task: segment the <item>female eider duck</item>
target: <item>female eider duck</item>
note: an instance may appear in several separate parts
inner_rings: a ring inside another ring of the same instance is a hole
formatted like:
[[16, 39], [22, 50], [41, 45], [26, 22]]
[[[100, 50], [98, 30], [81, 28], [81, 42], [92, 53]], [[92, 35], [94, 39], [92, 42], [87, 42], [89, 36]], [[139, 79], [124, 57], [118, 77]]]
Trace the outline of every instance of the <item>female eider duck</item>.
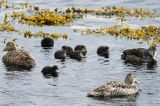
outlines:
[[155, 46], [151, 46], [147, 49], [143, 48], [130, 49], [124, 50], [122, 55], [121, 56], [122, 59], [126, 61], [125, 62], [133, 64], [140, 64], [145, 63], [156, 62], [157, 60], [157, 53], [156, 48]]
[[27, 51], [21, 49], [19, 50], [15, 50], [17, 49], [16, 46], [15, 42], [11, 41], [9, 42], [7, 42], [6, 47], [5, 46], [4, 51], [8, 51], [8, 53], [2, 57], [2, 61], [7, 65], [13, 65], [22, 66], [24, 68], [30, 68], [36, 65], [36, 62], [35, 61], [32, 57]]
[[107, 82], [94, 90], [93, 91], [93, 92], [88, 93], [87, 96], [90, 97], [120, 97], [134, 95], [138, 94], [139, 89], [138, 88], [136, 85], [138, 83], [139, 83], [135, 75], [131, 73], [129, 73], [126, 77], [124, 81], [125, 82], [115, 81], [111, 81]]

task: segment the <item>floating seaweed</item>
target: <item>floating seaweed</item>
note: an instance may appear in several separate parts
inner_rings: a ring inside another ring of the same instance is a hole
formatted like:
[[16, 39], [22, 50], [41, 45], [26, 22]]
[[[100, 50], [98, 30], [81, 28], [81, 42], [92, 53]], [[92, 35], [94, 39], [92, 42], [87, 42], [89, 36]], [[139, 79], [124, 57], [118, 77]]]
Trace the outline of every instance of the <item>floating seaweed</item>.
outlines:
[[81, 33], [83, 35], [109, 35], [109, 34], [113, 36], [122, 38], [124, 37], [131, 40], [133, 39], [136, 40], [142, 40], [147, 41], [149, 45], [154, 45], [158, 46], [160, 41], [160, 26], [155, 26], [151, 25], [145, 26], [138, 28], [134, 29], [136, 28], [124, 27], [123, 27], [116, 25], [115, 26], [106, 28], [101, 28], [103, 27], [96, 29], [90, 29], [82, 30]]
[[10, 23], [9, 22], [7, 18], [8, 17], [6, 13], [4, 19], [2, 23], [0, 23], [0, 31], [6, 31], [10, 32], [13, 31], [18, 32], [20, 30], [18, 30]]
[[20, 23], [31, 25], [36, 25], [40, 26], [47, 25], [53, 25], [55, 26], [60, 25], [64, 25], [71, 22], [75, 19], [78, 18], [82, 18], [82, 15], [70, 13], [58, 13], [54, 11], [46, 10], [39, 10], [38, 6], [37, 8], [36, 6], [35, 9], [36, 11], [34, 15], [30, 16], [25, 15], [24, 12], [13, 12], [11, 16], [14, 18], [12, 19], [18, 18]]
[[66, 33], [61, 34], [57, 33], [48, 33], [41, 31], [34, 33], [33, 34], [30, 30], [26, 30], [24, 33], [24, 37], [28, 38], [35, 37], [47, 37], [58, 38], [62, 38], [67, 39], [68, 38], [68, 34]]
[[122, 7], [110, 6], [106, 6], [108, 7], [104, 7], [101, 9], [96, 10], [92, 9], [84, 8], [85, 9], [81, 8], [77, 8], [73, 7], [72, 8], [68, 8], [64, 11], [66, 11], [66, 13], [70, 13], [87, 14], [89, 13], [90, 14], [102, 15], [113, 16], [113, 15], [122, 17], [129, 16], [139, 17], [146, 18], [146, 17], [149, 18], [160, 17], [160, 14], [154, 13], [153, 11], [146, 9], [139, 8], [131, 9]]

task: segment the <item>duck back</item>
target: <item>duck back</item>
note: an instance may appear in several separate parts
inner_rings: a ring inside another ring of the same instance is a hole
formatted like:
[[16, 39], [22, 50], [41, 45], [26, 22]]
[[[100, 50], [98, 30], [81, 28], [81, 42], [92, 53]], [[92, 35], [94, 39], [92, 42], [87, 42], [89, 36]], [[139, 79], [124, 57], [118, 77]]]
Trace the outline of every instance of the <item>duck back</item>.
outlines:
[[27, 51], [21, 50], [11, 50], [13, 51], [9, 51], [7, 54], [2, 57], [2, 61], [7, 64], [20, 65], [18, 66], [32, 67], [36, 65], [34, 64], [36, 64], [34, 59], [32, 57]]

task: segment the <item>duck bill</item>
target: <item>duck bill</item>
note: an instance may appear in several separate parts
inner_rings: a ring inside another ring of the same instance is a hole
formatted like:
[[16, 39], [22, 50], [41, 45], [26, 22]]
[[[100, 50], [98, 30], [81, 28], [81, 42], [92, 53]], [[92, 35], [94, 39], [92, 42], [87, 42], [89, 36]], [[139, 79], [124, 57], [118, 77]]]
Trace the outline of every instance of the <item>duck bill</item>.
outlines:
[[142, 82], [136, 81], [135, 82], [135, 83], [140, 84]]

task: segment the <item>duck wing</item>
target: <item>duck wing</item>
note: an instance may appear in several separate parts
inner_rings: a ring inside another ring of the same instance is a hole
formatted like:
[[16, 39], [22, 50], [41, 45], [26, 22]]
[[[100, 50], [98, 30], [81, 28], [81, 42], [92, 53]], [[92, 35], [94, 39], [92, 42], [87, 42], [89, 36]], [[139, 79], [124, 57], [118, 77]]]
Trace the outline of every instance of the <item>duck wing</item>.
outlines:
[[105, 82], [105, 83], [94, 90], [96, 92], [103, 91], [107, 88], [109, 87], [107, 86], [115, 86], [119, 85], [123, 85], [125, 84], [119, 81], [108, 81], [110, 82]]
[[125, 60], [126, 58], [126, 56], [131, 55], [133, 55], [137, 57], [143, 58], [144, 54], [146, 54], [147, 50], [147, 49], [142, 48], [139, 48], [135, 49], [130, 49], [124, 50], [122, 56], [121, 54], [121, 58]]
[[97, 92], [105, 97], [114, 96], [125, 96], [134, 94], [139, 91], [138, 90], [136, 87], [130, 87], [121, 82], [113, 81], [110, 82], [106, 83], [103, 85], [94, 90], [94, 92]]

